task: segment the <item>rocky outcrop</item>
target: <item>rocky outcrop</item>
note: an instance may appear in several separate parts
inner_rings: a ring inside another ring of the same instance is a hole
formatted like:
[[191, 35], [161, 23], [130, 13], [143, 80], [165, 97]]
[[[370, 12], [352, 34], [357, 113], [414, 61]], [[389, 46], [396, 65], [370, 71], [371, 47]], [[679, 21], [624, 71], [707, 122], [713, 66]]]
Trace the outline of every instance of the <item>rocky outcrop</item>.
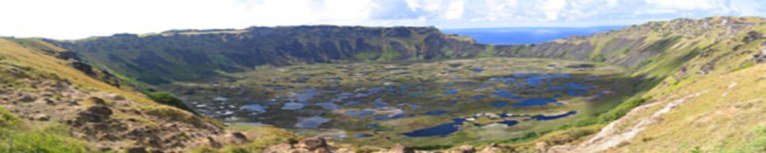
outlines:
[[[21, 78], [10, 80], [2, 80], [10, 83], [28, 86], [23, 88], [8, 86], [0, 86], [0, 107], [8, 110], [18, 117], [33, 125], [62, 124], [70, 127], [72, 136], [85, 142], [92, 148], [102, 151], [148, 152], [165, 151], [173, 152], [186, 151], [202, 146], [219, 147], [224, 145], [248, 143], [249, 139], [242, 133], [227, 131], [208, 122], [190, 113], [165, 106], [143, 102], [134, 101], [116, 94], [103, 91], [96, 91], [86, 90], [58, 77], [40, 72], [34, 72], [30, 69], [16, 68], [0, 63], [0, 72], [14, 72]], [[151, 113], [156, 111], [160, 111], [166, 114]], [[175, 115], [173, 118], [164, 115]]]
[[386, 153], [415, 153], [415, 150], [413, 148], [405, 146], [405, 145], [400, 144], [396, 144], [386, 151], [383, 152]]
[[289, 143], [291, 142], [282, 143], [275, 145], [269, 147], [263, 150], [263, 153], [323, 153], [342, 152], [346, 152], [337, 148], [330, 147], [325, 139], [321, 138], [308, 138], [297, 142]]

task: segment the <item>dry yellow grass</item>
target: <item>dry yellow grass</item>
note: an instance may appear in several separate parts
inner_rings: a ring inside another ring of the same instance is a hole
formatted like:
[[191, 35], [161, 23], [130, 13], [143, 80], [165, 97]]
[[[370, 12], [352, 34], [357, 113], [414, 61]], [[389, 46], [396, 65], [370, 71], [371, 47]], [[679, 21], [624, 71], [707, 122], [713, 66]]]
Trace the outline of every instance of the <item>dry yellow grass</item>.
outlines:
[[[84, 73], [67, 65], [67, 61], [61, 60], [49, 55], [44, 54], [42, 51], [37, 51], [33, 48], [27, 48], [7, 39], [0, 38], [0, 55], [5, 60], [19, 65], [33, 67], [45, 72], [56, 74], [68, 80], [77, 85], [87, 88], [99, 90], [118, 94], [135, 101], [149, 103], [155, 103], [143, 95], [136, 92], [123, 90], [110, 85], [91, 77]], [[65, 50], [60, 48], [38, 40], [31, 40], [51, 48], [55, 48], [59, 51]]]
[[[656, 112], [666, 103], [681, 96], [697, 93], [703, 93], [699, 97], [691, 99], [663, 115], [660, 122], [647, 128], [641, 132], [627, 145], [613, 150], [617, 152], [688, 152], [692, 150], [699, 150], [705, 152], [734, 152], [747, 151], [746, 145], [760, 136], [754, 131], [759, 127], [766, 127], [766, 120], [762, 119], [766, 105], [766, 89], [765, 76], [758, 74], [766, 74], [766, 65], [757, 65], [757, 66], [732, 73], [718, 76], [713, 76], [698, 80], [684, 87], [680, 88], [673, 93], [657, 99], [662, 103], [646, 113]], [[652, 114], [643, 114], [647, 116]]]

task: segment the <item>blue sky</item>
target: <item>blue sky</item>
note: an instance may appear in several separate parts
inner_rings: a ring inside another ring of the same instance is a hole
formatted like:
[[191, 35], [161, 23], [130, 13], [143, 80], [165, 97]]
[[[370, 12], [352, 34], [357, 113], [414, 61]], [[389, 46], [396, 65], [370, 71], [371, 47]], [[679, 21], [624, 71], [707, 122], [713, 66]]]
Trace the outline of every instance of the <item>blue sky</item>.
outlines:
[[436, 26], [440, 28], [526, 27], [578, 27], [637, 24], [652, 20], [667, 20], [677, 18], [698, 18], [710, 16], [766, 16], [766, 1], [750, 0], [9, 0], [0, 2], [0, 18], [4, 19], [0, 27], [0, 35], [5, 36], [30, 37], [45, 37], [61, 39], [74, 39], [118, 33], [149, 33], [175, 29], [243, 28], [251, 26], [310, 25], [325, 24], [340, 25], [387, 26]]

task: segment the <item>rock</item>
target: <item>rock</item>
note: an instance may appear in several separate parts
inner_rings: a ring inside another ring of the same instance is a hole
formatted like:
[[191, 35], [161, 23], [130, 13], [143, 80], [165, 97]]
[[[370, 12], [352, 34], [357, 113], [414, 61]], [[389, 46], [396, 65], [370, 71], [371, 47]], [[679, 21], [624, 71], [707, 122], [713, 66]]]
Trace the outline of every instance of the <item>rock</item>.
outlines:
[[86, 100], [90, 102], [91, 102], [95, 105], [106, 105], [106, 103], [103, 99], [96, 97], [90, 97]]
[[385, 153], [413, 153], [415, 152], [414, 149], [400, 144], [397, 144], [392, 147]]
[[211, 137], [207, 137], [207, 138], [209, 145], [215, 148], [219, 148], [222, 147], [222, 144], [213, 138]]
[[326, 143], [325, 139], [321, 138], [308, 138], [310, 139], [305, 139], [299, 142], [300, 144], [304, 144], [307, 148], [307, 149], [312, 150], [319, 149], [317, 148], [327, 147], [327, 143]]
[[113, 149], [109, 146], [106, 145], [98, 147], [98, 151], [99, 150], [102, 152], [108, 152], [112, 150]]
[[239, 132], [231, 132], [229, 136], [236, 142], [234, 143], [241, 144], [245, 143], [249, 141], [247, 137], [243, 134]]
[[291, 144], [287, 143], [282, 143], [268, 147], [261, 152], [266, 153], [283, 153], [288, 152], [291, 150], [293, 150], [293, 146]]
[[126, 149], [125, 153], [126, 152], [127, 153], [148, 153], [144, 147], [133, 147]]
[[36, 100], [36, 98], [28, 95], [25, 95], [20, 98], [16, 100], [18, 101], [23, 102], [32, 102]]
[[484, 153], [495, 153], [502, 152], [504, 151], [499, 148], [495, 147], [486, 147], [479, 152]]
[[109, 99], [120, 101], [122, 100], [126, 100], [124, 97], [117, 94], [110, 94], [108, 95]]
[[535, 144], [535, 152], [542, 153], [543, 153], [547, 152], [549, 145], [545, 142], [539, 142]]
[[95, 105], [90, 107], [87, 110], [83, 111], [78, 114], [77, 120], [81, 121], [90, 122], [102, 122], [108, 119], [109, 119], [110, 115], [112, 115], [113, 111], [106, 106], [102, 105]]
[[42, 121], [47, 121], [51, 118], [48, 115], [44, 114], [37, 114], [33, 116], [34, 121], [35, 120]]
[[46, 98], [43, 100], [46, 104], [51, 105], [55, 105], [56, 102], [50, 99]]
[[472, 146], [462, 146], [457, 149], [457, 153], [475, 153], [476, 151], [476, 149]]

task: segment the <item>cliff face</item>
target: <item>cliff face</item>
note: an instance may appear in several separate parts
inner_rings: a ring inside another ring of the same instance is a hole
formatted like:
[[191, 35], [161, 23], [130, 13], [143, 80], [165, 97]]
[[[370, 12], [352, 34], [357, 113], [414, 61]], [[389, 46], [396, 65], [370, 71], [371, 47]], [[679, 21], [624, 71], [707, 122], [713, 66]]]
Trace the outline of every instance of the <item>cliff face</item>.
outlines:
[[665, 22], [652, 22], [620, 30], [601, 33], [586, 37], [573, 37], [536, 45], [520, 45], [498, 46], [478, 44], [470, 38], [444, 34], [432, 27], [403, 27], [381, 28], [324, 26], [266, 27], [255, 27], [238, 30], [234, 29], [214, 30], [178, 30], [146, 35], [120, 34], [107, 37], [97, 37], [75, 41], [47, 41], [79, 54], [88, 62], [100, 67], [152, 84], [160, 84], [175, 81], [192, 81], [218, 75], [224, 72], [239, 72], [255, 69], [260, 66], [281, 66], [299, 64], [324, 63], [356, 61], [407, 61], [498, 56], [509, 57], [536, 57], [605, 62], [636, 69], [644, 69], [645, 74], [655, 77], [669, 73], [668, 67], [674, 67], [715, 43], [732, 37], [741, 31], [765, 22], [760, 18], [735, 18], [714, 17], [699, 20], [681, 19]]
[[158, 34], [144, 35], [121, 34], [108, 37], [99, 37], [70, 42], [48, 41], [83, 55], [85, 60], [144, 82], [159, 84], [174, 80], [188, 81], [213, 76], [220, 72], [237, 72], [254, 69], [260, 65], [281, 66], [297, 64], [326, 63], [345, 61], [386, 61], [417, 60], [476, 56], [485, 46], [476, 44], [472, 39], [446, 35], [434, 28], [395, 27], [391, 28], [342, 27], [330, 26], [298, 26], [296, 27], [278, 27], [274, 28], [256, 27], [239, 30], [183, 30], [169, 31]]

